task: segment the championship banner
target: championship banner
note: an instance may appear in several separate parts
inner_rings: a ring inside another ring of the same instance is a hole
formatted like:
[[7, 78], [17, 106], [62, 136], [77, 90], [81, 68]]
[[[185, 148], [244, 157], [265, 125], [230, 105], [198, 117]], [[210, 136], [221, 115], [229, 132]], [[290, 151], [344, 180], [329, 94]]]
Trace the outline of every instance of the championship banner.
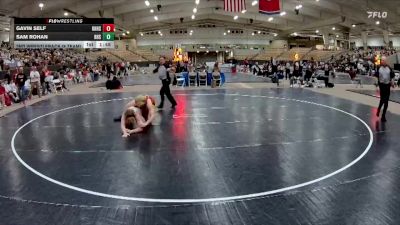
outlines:
[[259, 0], [259, 12], [265, 14], [271, 15], [275, 14], [279, 14], [280, 12], [280, 0]]

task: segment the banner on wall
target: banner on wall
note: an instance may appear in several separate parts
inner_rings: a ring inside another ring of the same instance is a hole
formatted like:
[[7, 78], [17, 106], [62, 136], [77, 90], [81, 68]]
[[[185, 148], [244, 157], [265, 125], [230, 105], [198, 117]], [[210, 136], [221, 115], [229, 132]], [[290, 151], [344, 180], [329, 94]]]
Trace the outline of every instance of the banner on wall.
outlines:
[[274, 14], [279, 14], [281, 9], [279, 8], [281, 8], [280, 4], [280, 0], [259, 0], [259, 12], [263, 14], [273, 15]]
[[245, 0], [224, 0], [224, 10], [230, 12], [243, 12], [241, 11], [246, 10], [246, 4]]

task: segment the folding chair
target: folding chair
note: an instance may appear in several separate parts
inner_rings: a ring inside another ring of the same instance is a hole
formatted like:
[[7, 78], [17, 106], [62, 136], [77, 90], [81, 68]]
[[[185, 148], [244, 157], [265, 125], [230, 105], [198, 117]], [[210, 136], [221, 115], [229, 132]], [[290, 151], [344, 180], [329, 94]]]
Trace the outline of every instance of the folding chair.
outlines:
[[56, 79], [52, 80], [52, 81], [55, 93], [59, 93], [57, 92], [59, 91], [63, 92], [63, 88], [61, 80], [57, 79]]
[[190, 87], [193, 82], [194, 86], [198, 86], [197, 77], [197, 76], [196, 72], [189, 72], [188, 77], [189, 81], [188, 83]]
[[213, 72], [212, 75], [213, 82], [215, 81], [217, 86], [221, 86], [221, 77], [220, 73], [216, 72]]
[[68, 76], [69, 75], [64, 75], [64, 80], [65, 84], [69, 86], [70, 84], [71, 86], [73, 82], [73, 78]]
[[400, 73], [397, 73], [396, 71], [394, 80], [395, 86], [399, 87], [400, 79]]
[[185, 85], [185, 79], [183, 75], [181, 74], [183, 73], [180, 73], [176, 74], [176, 79], [177, 81], [176, 86], [178, 86], [178, 85], [182, 87], [186, 86]]
[[200, 72], [199, 75], [199, 79], [198, 77], [199, 81], [199, 85], [201, 85], [203, 82], [205, 86], [208, 86], [207, 77], [207, 73], [205, 72]]

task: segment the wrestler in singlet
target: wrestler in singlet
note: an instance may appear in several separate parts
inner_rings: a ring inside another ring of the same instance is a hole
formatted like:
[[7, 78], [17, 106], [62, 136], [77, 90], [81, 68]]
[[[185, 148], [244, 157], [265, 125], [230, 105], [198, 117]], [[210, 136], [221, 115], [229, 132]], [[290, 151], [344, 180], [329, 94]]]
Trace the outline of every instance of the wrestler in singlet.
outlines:
[[156, 107], [156, 102], [154, 97], [150, 96], [139, 96], [135, 98], [135, 105], [139, 108], [140, 108], [142, 116], [143, 116], [145, 120], [148, 120], [149, 113], [149, 109], [147, 105], [148, 100], [150, 99], [153, 106]]

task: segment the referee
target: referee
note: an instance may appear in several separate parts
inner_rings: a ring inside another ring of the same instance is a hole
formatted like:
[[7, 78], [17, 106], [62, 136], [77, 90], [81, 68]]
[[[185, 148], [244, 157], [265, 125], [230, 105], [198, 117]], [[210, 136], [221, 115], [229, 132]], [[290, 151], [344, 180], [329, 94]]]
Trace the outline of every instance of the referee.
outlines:
[[392, 80], [394, 77], [394, 75], [391, 69], [387, 64], [386, 62], [386, 58], [383, 58], [381, 63], [381, 67], [379, 68], [378, 75], [378, 80], [380, 92], [380, 101], [377, 113], [376, 115], [379, 117], [383, 105], [383, 111], [381, 119], [382, 122], [386, 122], [386, 113], [388, 108], [390, 95], [390, 89], [392, 85]]
[[177, 104], [175, 100], [170, 91], [170, 87], [169, 87], [171, 80], [168, 73], [167, 67], [165, 64], [165, 57], [161, 56], [159, 60], [159, 66], [154, 71], [154, 73], [158, 73], [159, 79], [161, 80], [162, 84], [162, 86], [160, 90], [161, 101], [158, 107], [159, 109], [163, 108], [165, 96], [165, 94], [172, 105], [171, 108], [175, 108], [175, 107]]

